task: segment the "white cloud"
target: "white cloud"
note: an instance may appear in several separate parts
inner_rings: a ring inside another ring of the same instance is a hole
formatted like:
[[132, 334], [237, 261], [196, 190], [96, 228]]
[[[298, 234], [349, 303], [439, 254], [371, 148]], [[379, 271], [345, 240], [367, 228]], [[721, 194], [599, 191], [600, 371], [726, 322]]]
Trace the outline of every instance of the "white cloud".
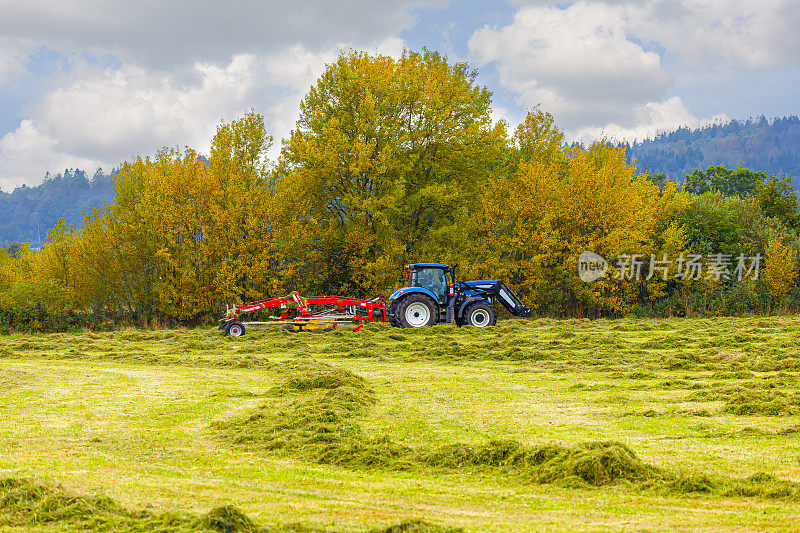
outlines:
[[744, 69], [758, 69], [800, 64], [800, 34], [796, 31], [800, 20], [800, 4], [794, 0], [715, 0], [653, 0], [648, 2], [632, 2], [622, 10], [628, 22], [628, 31], [645, 41], [656, 43], [672, 54], [696, 68], [714, 68], [723, 63], [731, 64]]
[[[121, 0], [30, 0], [0, 2], [0, 84], [24, 73], [29, 54], [40, 46], [64, 53], [72, 66], [46, 80], [52, 90], [26, 108], [26, 120], [0, 140], [0, 183], [5, 189], [13, 183], [36, 183], [45, 170], [57, 171], [72, 166], [108, 168], [134, 155], [152, 153], [156, 147], [189, 145], [204, 152], [220, 120], [232, 120], [251, 106], [263, 114], [276, 140], [285, 136], [294, 125], [302, 96], [342, 45], [397, 55], [404, 44], [396, 35], [414, 24], [413, 8], [422, 5], [444, 5], [449, 0], [399, 0], [387, 2], [305, 0], [293, 3], [274, 0], [235, 0], [228, 2], [201, 0], [190, 5], [168, 0], [125, 1]], [[574, 139], [602, 134], [631, 140], [683, 125], [703, 124], [675, 93], [671, 68], [681, 76], [687, 71], [767, 69], [800, 63], [800, 2], [789, 0], [633, 0], [578, 1], [509, 0], [519, 8], [511, 25], [478, 29], [469, 41], [471, 59], [491, 73], [490, 65], [496, 66], [498, 83], [513, 94], [519, 107], [543, 106]], [[117, 67], [107, 68], [81, 59], [84, 52], [119, 60]], [[515, 117], [519, 110], [507, 99], [493, 113], [494, 119]]]
[[555, 115], [563, 128], [572, 129], [582, 125], [605, 123], [613, 119], [633, 120], [633, 107], [663, 98], [673, 79], [662, 65], [658, 54], [644, 49], [627, 38], [625, 20], [614, 10], [603, 4], [580, 2], [564, 9], [548, 7], [524, 7], [516, 13], [512, 24], [499, 29], [486, 27], [476, 31], [469, 41], [470, 52], [480, 65], [495, 63], [498, 69], [500, 84], [517, 94], [519, 104], [528, 108], [540, 104]]
[[83, 68], [77, 72], [80, 79], [46, 95], [34, 108], [32, 116], [38, 126], [57, 142], [60, 151], [84, 157], [97, 157], [108, 160], [122, 160], [137, 152], [150, 153], [153, 148], [166, 145], [184, 145], [197, 146], [207, 138], [216, 121], [237, 111], [254, 88], [257, 64], [253, 56], [239, 55], [223, 66], [197, 62], [186, 74], [195, 80], [187, 83], [180, 74], [152, 74], [138, 66], [125, 66], [118, 70]]
[[697, 119], [678, 96], [674, 96], [662, 101], [649, 103], [634, 107], [633, 112], [634, 118], [631, 125], [626, 126], [611, 122], [600, 127], [596, 126], [580, 128], [573, 132], [572, 139], [588, 144], [595, 140], [604, 138], [613, 141], [630, 141], [639, 140], [655, 137], [658, 133], [672, 131], [680, 127], [698, 128], [714, 123], [726, 123], [730, 121], [730, 117], [724, 114], [717, 115], [708, 119]]
[[[189, 68], [166, 73], [147, 70], [139, 66], [124, 66], [118, 69], [102, 68], [85, 64], [77, 65], [71, 71], [72, 80], [46, 95], [32, 107], [30, 116], [17, 130], [0, 139], [0, 185], [6, 188], [24, 183], [32, 184], [40, 181], [45, 170], [56, 171], [75, 166], [91, 171], [100, 166], [109, 169], [134, 156], [151, 154], [162, 146], [189, 146], [206, 154], [217, 125], [223, 120], [232, 121], [251, 107], [265, 115], [268, 129], [277, 139], [287, 136], [297, 118], [300, 100], [328, 64], [336, 59], [341, 45], [316, 54], [297, 44], [261, 58], [251, 54], [236, 55], [224, 64], [197, 62]], [[388, 38], [367, 49], [375, 52], [398, 56], [404, 47], [401, 39]], [[281, 143], [276, 142], [271, 156], [276, 156]]]
[[[794, 0], [597, 0], [594, 4], [601, 5], [625, 19], [627, 32], [642, 41], [657, 44], [689, 64], [701, 68], [713, 68], [721, 62], [729, 62], [743, 68], [754, 69], [800, 64], [800, 33], [796, 31], [800, 20], [800, 3]], [[509, 0], [512, 4], [522, 9], [533, 6], [551, 8], [555, 6], [565, 7], [575, 3], [571, 0]]]
[[87, 159], [61, 152], [57, 149], [57, 142], [52, 138], [38, 130], [32, 120], [23, 120], [16, 130], [4, 136], [0, 141], [0, 188], [8, 192], [24, 183], [31, 184], [30, 169], [37, 169], [41, 174], [35, 177], [38, 183], [42, 180], [46, 168], [58, 171], [68, 168], [94, 169], [98, 167], [110, 168], [110, 166], [94, 159]]
[[0, 85], [26, 72], [25, 65], [28, 55], [32, 52], [34, 48], [32, 44], [18, 39], [12, 39], [0, 37]]
[[543, 109], [552, 112], [569, 138], [586, 141], [603, 136], [629, 140], [640, 139], [681, 126], [696, 127], [728, 117], [720, 115], [707, 119], [698, 118], [673, 91], [673, 76], [667, 68], [676, 68], [684, 76], [733, 68], [743, 72], [800, 64], [800, 3], [790, 0], [648, 0], [644, 1], [622, 0], [559, 2], [536, 0], [511, 0], [518, 8], [512, 23], [502, 27], [485, 27], [475, 32], [469, 42], [472, 58], [481, 65], [496, 65], [500, 85], [514, 94], [519, 105], [529, 108], [541, 104]]
[[[267, 126], [277, 140], [287, 135], [297, 118], [301, 97], [341, 48], [356, 48], [398, 55], [404, 44], [397, 34], [414, 23], [412, 7], [445, 5], [448, 0], [403, 0], [383, 2], [304, 0], [297, 2], [253, 0], [214, 1], [204, 0], [190, 4], [167, 0], [75, 0], [67, 3], [54, 0], [27, 0], [23, 2], [0, 2], [0, 81], [21, 73], [30, 51], [12, 53], [6, 43], [28, 42], [64, 55], [70, 66], [51, 76], [47, 83], [54, 89], [25, 108], [26, 120], [0, 140], [0, 175], [5, 185], [39, 182], [46, 169], [56, 171], [79, 163], [84, 168], [114, 165], [137, 154], [148, 155], [161, 146], [190, 146], [204, 153], [220, 120], [232, 120], [251, 107], [265, 115]], [[86, 58], [85, 53], [114, 61], [113, 69]], [[281, 143], [276, 142], [272, 156], [276, 155]]]
[[304, 0], [289, 2], [278, 0], [201, 0], [190, 3], [165, 0], [75, 0], [68, 2], [59, 0], [0, 1], [0, 34], [30, 39], [64, 53], [87, 50], [100, 54], [113, 53], [125, 62], [131, 61], [145, 67], [164, 68], [201, 61], [222, 62], [237, 54], [267, 55], [294, 43], [302, 43], [308, 50], [321, 51], [343, 41], [362, 47], [396, 34], [415, 23], [409, 8], [425, 5], [445, 5], [448, 0], [396, 0], [385, 2], [354, 0]]

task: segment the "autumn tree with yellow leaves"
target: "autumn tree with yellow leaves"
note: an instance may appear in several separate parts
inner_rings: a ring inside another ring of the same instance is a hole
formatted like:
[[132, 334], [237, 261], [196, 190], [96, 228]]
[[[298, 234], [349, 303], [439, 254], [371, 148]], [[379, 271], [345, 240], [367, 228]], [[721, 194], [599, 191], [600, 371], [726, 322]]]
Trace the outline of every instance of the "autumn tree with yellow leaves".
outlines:
[[481, 196], [502, 159], [506, 141], [504, 125], [493, 124], [490, 114], [491, 93], [475, 83], [477, 73], [463, 63], [451, 64], [437, 52], [405, 52], [397, 59], [354, 52], [341, 55], [323, 74], [301, 103], [300, 117], [282, 151], [278, 175], [279, 202], [287, 215], [287, 278], [308, 290], [366, 296], [389, 290], [397, 283], [401, 263], [433, 257], [447, 251], [459, 226], [479, 205]]
[[583, 251], [591, 251], [611, 259], [621, 253], [648, 255], [662, 249], [658, 214], [661, 204], [672, 199], [678, 193], [671, 187], [663, 198], [657, 186], [637, 174], [634, 168], [628, 164], [623, 150], [598, 142], [587, 148], [564, 148], [562, 133], [555, 128], [553, 116], [537, 109], [528, 114], [513, 136], [516, 153], [511, 170], [489, 188], [483, 199], [482, 207], [470, 224], [473, 240], [469, 256], [464, 258], [469, 276], [505, 279], [518, 289], [539, 312], [554, 313], [565, 310], [571, 314], [625, 312], [638, 293], [631, 290], [632, 284], [615, 282], [613, 266], [609, 276], [591, 284], [580, 282], [577, 271], [578, 258]]
[[788, 245], [773, 237], [768, 240], [765, 255], [765, 268], [763, 274], [763, 280], [768, 296], [767, 302], [769, 311], [776, 307], [784, 305], [786, 296], [796, 280], [798, 272], [797, 256], [794, 250]]

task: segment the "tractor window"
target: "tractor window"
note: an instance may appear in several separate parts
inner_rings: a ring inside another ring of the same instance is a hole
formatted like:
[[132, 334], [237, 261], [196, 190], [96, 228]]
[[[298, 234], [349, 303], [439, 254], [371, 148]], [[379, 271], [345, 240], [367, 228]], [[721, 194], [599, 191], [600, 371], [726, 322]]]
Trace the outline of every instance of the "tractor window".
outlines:
[[446, 273], [443, 269], [429, 268], [418, 269], [416, 284], [416, 286], [423, 287], [431, 290], [436, 296], [439, 302], [445, 302], [448, 294], [448, 286]]

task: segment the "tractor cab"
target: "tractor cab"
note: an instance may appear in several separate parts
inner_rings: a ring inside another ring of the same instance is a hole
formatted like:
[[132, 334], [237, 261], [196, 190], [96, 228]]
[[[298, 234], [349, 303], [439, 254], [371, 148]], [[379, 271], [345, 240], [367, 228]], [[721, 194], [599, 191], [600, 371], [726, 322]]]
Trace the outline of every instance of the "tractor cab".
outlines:
[[413, 264], [405, 265], [406, 279], [409, 287], [419, 287], [427, 289], [436, 297], [438, 303], [445, 304], [452, 293], [451, 288], [454, 283], [454, 266], [444, 264], [424, 263], [422, 264]]

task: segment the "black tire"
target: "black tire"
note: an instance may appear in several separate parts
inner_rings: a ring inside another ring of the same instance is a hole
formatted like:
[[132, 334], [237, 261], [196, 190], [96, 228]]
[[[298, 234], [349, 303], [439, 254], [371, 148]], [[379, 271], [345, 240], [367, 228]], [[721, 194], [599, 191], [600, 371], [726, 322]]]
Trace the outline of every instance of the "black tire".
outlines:
[[492, 306], [485, 302], [477, 302], [468, 306], [464, 313], [463, 320], [463, 324], [477, 327], [486, 327], [495, 325], [497, 316]]
[[403, 298], [394, 305], [395, 310], [394, 317], [395, 322], [402, 328], [409, 328], [429, 326], [435, 325], [438, 321], [439, 312], [438, 305], [429, 297], [422, 294], [412, 294]]
[[387, 318], [391, 326], [396, 327], [401, 327], [399, 323], [397, 322], [396, 317], [396, 302], [392, 301], [387, 311]]
[[227, 334], [234, 337], [239, 337], [245, 335], [246, 332], [244, 324], [238, 321], [232, 321], [227, 324], [225, 330]]

